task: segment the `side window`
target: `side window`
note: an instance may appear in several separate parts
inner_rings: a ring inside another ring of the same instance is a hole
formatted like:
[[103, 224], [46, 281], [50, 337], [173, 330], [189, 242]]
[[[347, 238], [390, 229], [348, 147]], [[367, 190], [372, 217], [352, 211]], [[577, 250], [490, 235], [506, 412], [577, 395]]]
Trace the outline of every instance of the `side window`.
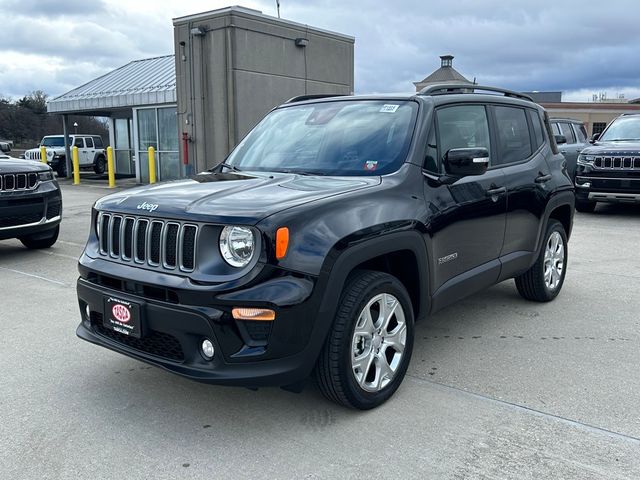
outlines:
[[579, 124], [573, 124], [574, 129], [577, 139], [578, 143], [586, 143], [587, 141], [587, 135], [586, 130], [583, 124], [577, 125]]
[[559, 135], [561, 134], [560, 129], [557, 123], [556, 122], [552, 122], [551, 125], [552, 130], [554, 135]]
[[560, 134], [565, 136], [568, 144], [571, 144], [576, 143], [576, 139], [570, 124], [568, 123], [559, 123], [560, 128], [561, 132]]
[[99, 148], [97, 149], [103, 148], [103, 142], [101, 137], [93, 137], [95, 148]]
[[532, 153], [529, 129], [524, 109], [513, 107], [495, 106], [495, 113], [497, 129], [497, 133], [500, 155], [499, 164], [505, 164], [519, 162], [527, 159]]
[[85, 137], [85, 141], [87, 149], [88, 148], [94, 148], [93, 139], [90, 137]]
[[481, 105], [461, 105], [438, 109], [436, 115], [439, 153], [442, 160], [448, 150], [458, 148], [478, 148], [483, 147], [491, 152], [491, 148], [487, 115], [485, 107]]
[[424, 164], [423, 166], [425, 170], [436, 173], [440, 173], [440, 163], [438, 157], [436, 139], [436, 132], [435, 125], [432, 125], [429, 134], [426, 148]]
[[606, 127], [606, 123], [604, 122], [594, 122], [592, 126], [592, 135], [599, 134], [603, 132]]
[[75, 146], [79, 148], [84, 148], [84, 142], [82, 138], [80, 137], [76, 137], [74, 141], [73, 147], [74, 146]]
[[537, 111], [533, 110], [527, 110], [529, 117], [529, 119], [533, 129], [535, 142], [534, 144], [536, 149], [540, 147], [544, 142], [544, 137], [540, 117]]

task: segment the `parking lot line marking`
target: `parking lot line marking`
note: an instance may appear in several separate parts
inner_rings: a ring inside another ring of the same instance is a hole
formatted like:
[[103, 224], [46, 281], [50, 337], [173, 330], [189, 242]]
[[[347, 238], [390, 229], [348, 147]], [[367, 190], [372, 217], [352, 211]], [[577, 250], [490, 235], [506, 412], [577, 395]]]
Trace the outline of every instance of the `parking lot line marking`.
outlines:
[[34, 278], [40, 279], [48, 282], [67, 287], [71, 286], [66, 283], [51, 279], [37, 275], [4, 267], [0, 267], [1, 270], [4, 270], [19, 274], [20, 274]]
[[36, 250], [38, 253], [50, 256], [55, 256], [70, 259], [75, 261], [79, 260], [77, 259], [79, 258], [71, 255], [62, 254], [54, 252], [38, 250]]
[[605, 428], [592, 425], [558, 415], [542, 411], [507, 401], [498, 399], [479, 393], [466, 390], [453, 386], [426, 379], [413, 375], [406, 374], [406, 376], [421, 383], [428, 383], [443, 388], [455, 391], [466, 395], [502, 405], [513, 409], [522, 411], [547, 418], [559, 421], [563, 423], [571, 425], [575, 427], [580, 427], [592, 431], [605, 434], [635, 443], [640, 443], [640, 438], [610, 430]]

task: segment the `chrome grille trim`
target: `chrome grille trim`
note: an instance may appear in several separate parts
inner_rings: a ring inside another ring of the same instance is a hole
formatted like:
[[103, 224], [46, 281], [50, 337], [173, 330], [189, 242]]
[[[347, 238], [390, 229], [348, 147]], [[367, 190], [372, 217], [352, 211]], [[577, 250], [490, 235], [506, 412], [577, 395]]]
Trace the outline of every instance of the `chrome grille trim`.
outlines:
[[[96, 232], [98, 236], [99, 250], [100, 255], [112, 259], [172, 271], [193, 272], [196, 266], [196, 245], [199, 229], [199, 225], [172, 220], [167, 221], [156, 219], [137, 217], [102, 212], [98, 215]], [[189, 238], [193, 237], [193, 245], [189, 245], [189, 249], [184, 249], [185, 231], [190, 231]], [[185, 257], [186, 252], [190, 253]]]
[[595, 168], [598, 169], [617, 170], [640, 171], [640, 157], [633, 156], [615, 155], [613, 156], [595, 156], [593, 163]]
[[31, 172], [33, 173], [14, 173], [0, 174], [0, 191], [25, 191], [34, 190], [39, 184], [37, 173]]

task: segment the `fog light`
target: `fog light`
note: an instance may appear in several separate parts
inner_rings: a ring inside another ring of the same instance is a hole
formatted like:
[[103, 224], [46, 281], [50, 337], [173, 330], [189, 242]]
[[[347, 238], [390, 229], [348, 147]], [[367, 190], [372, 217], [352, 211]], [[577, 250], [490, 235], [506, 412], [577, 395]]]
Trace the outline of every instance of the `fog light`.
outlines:
[[86, 319], [89, 320], [90, 320], [90, 307], [88, 303], [85, 308]]
[[214, 357], [215, 351], [214, 347], [212, 343], [209, 339], [204, 339], [201, 345], [201, 350], [203, 355], [207, 360], [211, 360]]

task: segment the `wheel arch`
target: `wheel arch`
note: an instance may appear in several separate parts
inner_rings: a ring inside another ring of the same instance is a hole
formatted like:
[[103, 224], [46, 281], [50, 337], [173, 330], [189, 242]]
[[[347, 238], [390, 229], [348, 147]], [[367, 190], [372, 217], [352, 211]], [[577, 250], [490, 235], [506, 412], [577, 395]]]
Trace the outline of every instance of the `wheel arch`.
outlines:
[[[393, 233], [372, 239], [345, 249], [341, 252], [333, 251], [323, 266], [322, 271], [327, 275], [322, 275], [326, 280], [326, 288], [322, 299], [321, 312], [333, 318], [338, 305], [339, 299], [349, 276], [355, 270], [364, 269], [384, 272], [394, 276], [403, 284], [409, 294], [416, 319], [427, 314], [430, 307], [430, 300], [428, 294], [428, 261], [427, 250], [421, 234], [417, 230]], [[336, 259], [331, 261], [331, 256]]]

